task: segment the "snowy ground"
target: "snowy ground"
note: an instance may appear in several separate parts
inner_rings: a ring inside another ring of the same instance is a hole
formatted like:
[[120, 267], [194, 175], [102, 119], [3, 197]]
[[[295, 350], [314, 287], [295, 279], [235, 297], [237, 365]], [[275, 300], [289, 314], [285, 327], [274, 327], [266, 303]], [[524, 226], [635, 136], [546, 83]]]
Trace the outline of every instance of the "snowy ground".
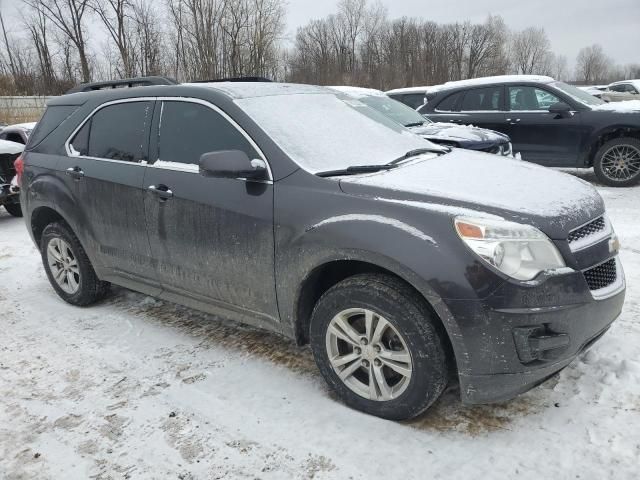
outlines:
[[284, 478], [347, 479], [402, 478], [457, 479], [485, 478], [638, 479], [640, 452], [640, 189], [600, 189], [623, 245], [621, 256], [627, 273], [628, 297], [623, 314], [601, 341], [557, 376], [525, 395], [499, 406], [463, 407], [451, 390], [425, 416], [406, 424], [385, 421], [350, 410], [334, 399], [317, 373], [309, 350], [270, 334], [236, 325], [119, 288], [99, 306], [79, 310], [62, 302], [50, 288], [22, 221], [0, 213], [0, 479], [151, 479]]

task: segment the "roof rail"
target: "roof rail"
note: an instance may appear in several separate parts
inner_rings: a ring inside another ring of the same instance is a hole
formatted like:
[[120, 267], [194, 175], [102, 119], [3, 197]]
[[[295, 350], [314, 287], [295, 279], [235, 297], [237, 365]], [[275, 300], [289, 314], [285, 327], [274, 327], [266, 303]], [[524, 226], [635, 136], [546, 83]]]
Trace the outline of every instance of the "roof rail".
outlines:
[[84, 83], [76, 86], [67, 91], [66, 94], [82, 92], [88, 92], [97, 90], [121, 88], [128, 88], [141, 86], [162, 85], [173, 85], [178, 83], [177, 81], [168, 77], [156, 76], [150, 76], [148, 77], [139, 77], [116, 80], [95, 82], [89, 83]]
[[272, 80], [268, 78], [259, 76], [241, 76], [239, 77], [234, 77], [224, 78], [205, 80], [196, 80], [189, 83], [199, 83], [222, 82], [272, 82]]

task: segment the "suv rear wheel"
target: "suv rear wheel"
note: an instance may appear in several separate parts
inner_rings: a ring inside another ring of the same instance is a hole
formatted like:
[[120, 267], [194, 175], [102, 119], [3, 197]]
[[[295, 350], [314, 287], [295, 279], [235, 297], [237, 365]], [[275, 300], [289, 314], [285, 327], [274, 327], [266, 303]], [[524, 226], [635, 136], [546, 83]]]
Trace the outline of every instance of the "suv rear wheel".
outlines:
[[599, 180], [606, 185], [610, 186], [619, 187], [630, 186], [636, 184], [640, 179], [640, 141], [634, 138], [618, 138], [607, 142], [599, 149], [594, 158], [594, 170]]
[[423, 299], [407, 285], [392, 276], [376, 274], [364, 274], [351, 277], [330, 288], [317, 303], [312, 314], [310, 336], [313, 353], [320, 371], [327, 382], [349, 406], [380, 417], [396, 420], [411, 418], [423, 412], [440, 396], [446, 386], [448, 377], [446, 351], [441, 333]]
[[79, 306], [84, 306], [95, 302], [103, 298], [109, 290], [110, 284], [98, 279], [86, 253], [76, 236], [66, 224], [60, 223], [51, 223], [44, 229], [41, 240], [40, 249], [44, 267], [50, 282], [57, 294], [68, 303]]

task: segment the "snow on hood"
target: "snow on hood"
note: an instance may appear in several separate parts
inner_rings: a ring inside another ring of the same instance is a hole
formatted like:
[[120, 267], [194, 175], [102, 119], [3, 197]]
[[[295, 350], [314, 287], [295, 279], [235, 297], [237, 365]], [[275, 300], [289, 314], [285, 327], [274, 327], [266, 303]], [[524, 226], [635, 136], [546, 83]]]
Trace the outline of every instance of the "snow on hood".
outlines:
[[0, 140], [0, 154], [12, 154], [21, 153], [24, 149], [24, 145], [19, 143], [5, 140]]
[[614, 102], [606, 103], [592, 107], [593, 110], [602, 111], [611, 111], [623, 113], [633, 113], [640, 112], [640, 100], [630, 100], [628, 101]]
[[426, 160], [408, 163], [396, 169], [373, 174], [341, 178], [341, 187], [346, 193], [369, 195], [382, 199], [409, 201], [415, 206], [422, 204], [429, 209], [428, 204], [447, 205], [449, 210], [454, 207], [461, 207], [496, 215], [537, 226], [553, 238], [566, 238], [566, 232], [603, 213], [604, 209], [602, 198], [590, 184], [571, 175], [528, 163], [502, 157], [464, 150], [455, 150], [448, 154]]
[[434, 122], [415, 127], [410, 128], [411, 131], [419, 135], [427, 136], [430, 138], [439, 138], [443, 140], [450, 139], [453, 141], [466, 141], [482, 143], [502, 143], [508, 141], [508, 137], [501, 133], [486, 129], [470, 126], [457, 125], [443, 122]]

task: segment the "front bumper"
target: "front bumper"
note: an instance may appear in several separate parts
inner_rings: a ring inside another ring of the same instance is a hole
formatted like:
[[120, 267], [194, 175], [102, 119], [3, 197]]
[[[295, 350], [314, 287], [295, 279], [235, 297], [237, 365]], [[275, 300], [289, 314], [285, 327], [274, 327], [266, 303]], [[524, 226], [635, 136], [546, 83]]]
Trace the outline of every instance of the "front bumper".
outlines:
[[604, 298], [599, 298], [590, 290], [581, 271], [550, 277], [536, 286], [522, 286], [508, 281], [488, 298], [482, 301], [445, 301], [458, 324], [465, 346], [464, 359], [457, 358], [462, 401], [469, 404], [488, 403], [507, 400], [536, 386], [566, 366], [602, 336], [621, 312], [625, 294], [624, 274], [620, 266], [619, 273], [621, 283]]

